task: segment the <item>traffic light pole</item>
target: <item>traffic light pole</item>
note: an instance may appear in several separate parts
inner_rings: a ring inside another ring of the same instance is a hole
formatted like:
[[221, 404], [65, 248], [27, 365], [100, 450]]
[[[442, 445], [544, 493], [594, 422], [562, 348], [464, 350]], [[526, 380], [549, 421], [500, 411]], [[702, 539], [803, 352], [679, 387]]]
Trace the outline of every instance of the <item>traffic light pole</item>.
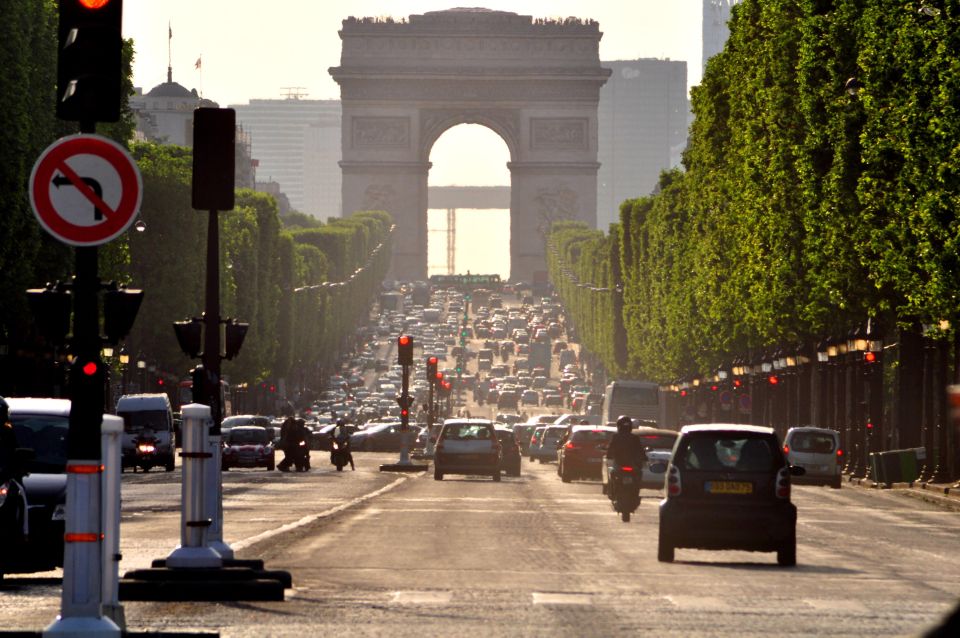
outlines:
[[[60, 616], [44, 630], [44, 635], [54, 636], [75, 635], [120, 636], [120, 628], [111, 620], [102, 615], [102, 554], [104, 550], [102, 522], [102, 490], [103, 470], [100, 432], [105, 401], [103, 363], [100, 357], [99, 302], [98, 248], [94, 245], [75, 248], [76, 275], [73, 284], [74, 310], [71, 349], [74, 359], [70, 374], [69, 393], [71, 404], [68, 426], [66, 471], [67, 475], [63, 578]], [[80, 127], [81, 133], [95, 133], [95, 123], [85, 122]]]

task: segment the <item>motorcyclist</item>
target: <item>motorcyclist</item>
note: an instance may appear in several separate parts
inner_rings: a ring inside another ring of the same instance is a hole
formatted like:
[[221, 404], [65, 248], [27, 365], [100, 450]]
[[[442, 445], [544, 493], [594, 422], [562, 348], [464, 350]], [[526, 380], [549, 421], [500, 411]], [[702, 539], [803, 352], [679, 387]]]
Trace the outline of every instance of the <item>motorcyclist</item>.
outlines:
[[[350, 440], [350, 434], [345, 426], [346, 425], [343, 419], [337, 419], [333, 434], [333, 439], [337, 444], [340, 450], [342, 450], [346, 455], [352, 470], [356, 471], [351, 449], [349, 444]], [[331, 446], [331, 463], [336, 464], [334, 460], [334, 453], [333, 446]]]
[[[617, 468], [626, 466], [637, 468], [638, 472], [647, 459], [645, 449], [640, 439], [632, 433], [632, 420], [629, 416], [621, 415], [617, 420], [617, 431], [612, 438], [605, 454], [606, 458], [613, 460]], [[612, 498], [615, 492], [610, 491]], [[611, 482], [616, 483], [616, 479]]]
[[294, 427], [295, 451], [294, 462], [298, 471], [303, 472], [310, 470], [310, 461], [309, 448], [310, 430], [306, 427], [305, 420], [301, 418], [296, 418]]

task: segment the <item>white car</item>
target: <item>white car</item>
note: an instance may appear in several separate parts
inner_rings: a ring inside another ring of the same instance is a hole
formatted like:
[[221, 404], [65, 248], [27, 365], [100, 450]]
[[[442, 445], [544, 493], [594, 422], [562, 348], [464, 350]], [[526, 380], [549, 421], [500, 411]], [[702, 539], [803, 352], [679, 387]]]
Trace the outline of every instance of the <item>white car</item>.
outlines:
[[434, 459], [434, 478], [439, 481], [447, 474], [486, 475], [497, 481], [501, 480], [500, 460], [502, 447], [496, 435], [494, 422], [483, 419], [447, 419], [444, 424], [436, 443]]
[[793, 477], [793, 482], [798, 483], [827, 485], [838, 490], [842, 482], [842, 467], [844, 463], [843, 451], [840, 447], [839, 431], [816, 427], [796, 427], [788, 430], [784, 442], [783, 449], [790, 465], [805, 468], [805, 475]]

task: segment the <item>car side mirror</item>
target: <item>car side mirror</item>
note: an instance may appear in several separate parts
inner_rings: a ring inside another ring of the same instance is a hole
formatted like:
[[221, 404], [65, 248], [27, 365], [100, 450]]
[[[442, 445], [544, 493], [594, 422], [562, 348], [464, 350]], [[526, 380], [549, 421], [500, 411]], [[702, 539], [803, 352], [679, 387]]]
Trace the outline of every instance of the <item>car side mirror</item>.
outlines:
[[806, 472], [805, 468], [800, 466], [790, 466], [789, 471], [792, 476], [805, 476]]

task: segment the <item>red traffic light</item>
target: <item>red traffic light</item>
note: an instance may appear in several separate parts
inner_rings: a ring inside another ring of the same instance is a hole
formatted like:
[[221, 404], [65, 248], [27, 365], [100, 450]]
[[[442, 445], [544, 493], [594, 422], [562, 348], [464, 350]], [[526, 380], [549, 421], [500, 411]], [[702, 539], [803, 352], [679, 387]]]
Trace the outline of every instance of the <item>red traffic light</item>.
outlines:
[[434, 356], [432, 356], [428, 358], [428, 365], [436, 366], [438, 363], [438, 358]]
[[437, 372], [435, 376], [436, 380], [439, 382], [443, 382], [444, 376], [445, 375], [441, 372]]
[[165, 382], [163, 378], [158, 378], [157, 380], [157, 384], [158, 386], [162, 386], [166, 383]]
[[110, 0], [79, 0], [79, 4], [85, 8], [91, 10], [97, 10], [102, 8], [109, 4]]
[[400, 415], [402, 416], [401, 417], [405, 418], [409, 416], [409, 410], [405, 408], [403, 409], [401, 409]]
[[98, 370], [98, 367], [96, 363], [91, 361], [83, 365], [82, 370], [84, 374], [88, 376], [92, 376], [96, 374]]
[[719, 386], [715, 384], [710, 386], [711, 391], [715, 392], [718, 391], [719, 387]]
[[865, 362], [869, 363], [873, 363], [876, 362], [877, 358], [876, 353], [868, 351], [864, 353], [864, 358]]
[[398, 361], [399, 365], [404, 366], [413, 365], [413, 338], [408, 335], [403, 335], [398, 337], [397, 343]]
[[772, 385], [776, 385], [780, 382], [779, 381], [778, 377], [775, 375], [770, 375], [768, 378], [768, 382]]
[[686, 397], [687, 395], [687, 390], [683, 389], [679, 391], [679, 393], [681, 397]]
[[742, 381], [738, 379], [735, 379], [733, 382], [734, 387], [738, 388], [742, 386]]

